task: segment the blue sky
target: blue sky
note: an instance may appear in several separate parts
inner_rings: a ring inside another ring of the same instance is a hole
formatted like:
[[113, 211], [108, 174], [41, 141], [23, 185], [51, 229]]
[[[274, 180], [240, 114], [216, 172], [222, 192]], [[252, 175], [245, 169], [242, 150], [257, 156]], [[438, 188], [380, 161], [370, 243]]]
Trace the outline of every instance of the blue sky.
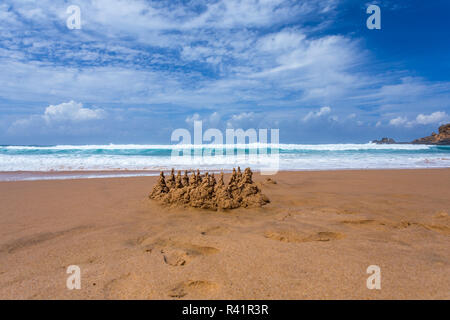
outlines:
[[[192, 128], [193, 120], [203, 120], [203, 128], [279, 128], [281, 143], [321, 143], [364, 142], [384, 136], [406, 141], [435, 132], [440, 123], [450, 122], [450, 19], [450, 2], [445, 0], [415, 1], [300, 0], [154, 1], [135, 0], [51, 1], [2, 0], [0, 7], [0, 144], [37, 144], [170, 143], [171, 132], [177, 128]], [[69, 30], [66, 26], [68, 5], [78, 5], [81, 9], [82, 30]], [[372, 3], [381, 7], [381, 30], [368, 30], [366, 9]]]

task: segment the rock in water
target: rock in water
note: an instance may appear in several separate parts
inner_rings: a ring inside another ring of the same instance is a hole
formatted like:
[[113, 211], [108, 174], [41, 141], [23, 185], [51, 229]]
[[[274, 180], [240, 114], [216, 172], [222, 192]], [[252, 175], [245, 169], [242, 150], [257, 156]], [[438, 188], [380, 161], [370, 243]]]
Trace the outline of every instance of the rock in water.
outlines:
[[199, 169], [189, 180], [186, 170], [182, 178], [180, 171], [175, 178], [173, 169], [166, 183], [163, 171], [161, 174], [149, 197], [166, 204], [189, 206], [199, 208], [216, 210], [225, 209], [232, 209], [242, 207], [260, 207], [270, 202], [268, 198], [266, 197], [252, 180], [252, 172], [250, 168], [246, 168], [243, 174], [239, 167], [237, 171], [234, 168], [228, 185], [225, 185], [222, 172], [218, 181], [215, 180], [214, 174], [210, 175], [207, 171], [203, 177], [200, 174]]
[[396, 141], [393, 139], [391, 138], [385, 137], [380, 140], [373, 140], [372, 143], [381, 144], [396, 144]]

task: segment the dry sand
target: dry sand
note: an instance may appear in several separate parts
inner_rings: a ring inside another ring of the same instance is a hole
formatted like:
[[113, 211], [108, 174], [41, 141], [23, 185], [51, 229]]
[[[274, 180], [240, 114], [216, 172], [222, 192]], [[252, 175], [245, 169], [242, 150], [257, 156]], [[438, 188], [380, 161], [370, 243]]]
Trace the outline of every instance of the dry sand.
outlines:
[[[147, 198], [157, 177], [16, 182], [0, 182], [0, 298], [5, 299], [236, 299], [405, 299], [450, 299], [450, 169], [430, 170], [380, 170], [374, 171], [283, 172], [272, 177], [278, 184], [263, 184], [262, 189], [272, 202], [261, 208], [216, 212], [197, 209], [166, 208]], [[67, 290], [66, 285], [68, 265], [78, 265], [81, 269], [82, 290]], [[381, 290], [369, 290], [366, 286], [368, 265], [381, 266]], [[266, 178], [255, 173], [254, 180], [261, 183]]]

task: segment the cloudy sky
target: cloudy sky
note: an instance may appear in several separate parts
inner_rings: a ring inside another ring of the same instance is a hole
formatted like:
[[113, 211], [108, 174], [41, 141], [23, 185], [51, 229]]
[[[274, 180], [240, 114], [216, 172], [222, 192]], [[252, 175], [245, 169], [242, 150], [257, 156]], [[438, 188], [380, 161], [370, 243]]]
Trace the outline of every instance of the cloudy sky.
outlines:
[[[203, 120], [203, 128], [279, 128], [281, 143], [318, 143], [363, 142], [386, 136], [401, 140], [409, 140], [435, 132], [439, 124], [450, 121], [450, 19], [450, 2], [446, 0], [412, 1], [375, 0], [370, 2], [354, 0], [261, 0], [161, 1], [127, 0], [58, 1], [2, 0], [0, 4], [0, 144], [37, 144], [170, 143], [171, 132], [177, 128], [192, 128], [193, 120]], [[381, 31], [366, 28], [367, 8], [372, 3], [381, 7]], [[70, 30], [66, 24], [70, 4], [81, 8], [81, 30]]]

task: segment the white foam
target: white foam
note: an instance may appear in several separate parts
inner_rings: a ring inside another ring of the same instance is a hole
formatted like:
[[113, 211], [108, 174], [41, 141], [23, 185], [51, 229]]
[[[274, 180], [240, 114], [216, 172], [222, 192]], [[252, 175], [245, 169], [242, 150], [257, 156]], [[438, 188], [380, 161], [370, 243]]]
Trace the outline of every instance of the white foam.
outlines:
[[292, 154], [280, 154], [279, 157], [266, 157], [267, 162], [261, 159], [242, 156], [226, 157], [215, 157], [207, 156], [202, 158], [192, 159], [188, 157], [171, 158], [170, 156], [132, 156], [94, 155], [82, 157], [50, 155], [35, 155], [31, 156], [13, 155], [0, 155], [0, 171], [10, 172], [17, 171], [98, 171], [121, 170], [159, 170], [173, 167], [179, 169], [199, 168], [212, 169], [229, 169], [236, 165], [250, 165], [256, 169], [270, 165], [275, 166], [281, 170], [342, 169], [385, 168], [411, 168], [450, 167], [450, 160], [439, 154], [416, 155], [368, 154], [344, 155], [330, 155], [316, 154], [312, 156], [304, 156]]
[[46, 146], [8, 146], [0, 147], [9, 150], [50, 150], [54, 151], [63, 150], [171, 150], [177, 148], [195, 149], [202, 148], [215, 148], [220, 149], [235, 148], [244, 149], [265, 148], [269, 148], [289, 150], [307, 150], [328, 151], [363, 150], [427, 150], [434, 146], [428, 145], [396, 144], [377, 144], [373, 143], [359, 144], [319, 144], [315, 145], [305, 144], [266, 144], [262, 143], [240, 144], [229, 145], [225, 144], [205, 144], [198, 145], [191, 144], [173, 145], [151, 145], [129, 144], [124, 144], [118, 145], [114, 144], [102, 145], [68, 145]]
[[[202, 169], [224, 169], [228, 170], [237, 165], [241, 166], [250, 165], [255, 169], [271, 167], [280, 170], [318, 170], [380, 168], [417, 168], [450, 167], [450, 148], [439, 148], [435, 146], [421, 145], [379, 145], [371, 143], [365, 144], [333, 144], [315, 145], [281, 144], [277, 145], [267, 144], [236, 145], [235, 148], [249, 148], [253, 150], [266, 147], [281, 148], [283, 152], [256, 157], [243, 155], [227, 156], [180, 157], [172, 157], [169, 152], [163, 152], [167, 155], [152, 155], [139, 150], [171, 150], [178, 147], [173, 145], [89, 145], [79, 146], [67, 145], [47, 147], [19, 146], [8, 146], [0, 147], [0, 171], [8, 172], [23, 171], [105, 171], [124, 170], [151, 171], [171, 168], [184, 169], [198, 168]], [[203, 147], [222, 148], [227, 145], [203, 145]], [[196, 151], [200, 146], [183, 145], [183, 149], [195, 147]], [[97, 153], [97, 150], [110, 150], [106, 153]], [[138, 150], [132, 153], [126, 150]], [[59, 150], [64, 150], [64, 152], [55, 152]], [[80, 153], [79, 150], [88, 150]]]

